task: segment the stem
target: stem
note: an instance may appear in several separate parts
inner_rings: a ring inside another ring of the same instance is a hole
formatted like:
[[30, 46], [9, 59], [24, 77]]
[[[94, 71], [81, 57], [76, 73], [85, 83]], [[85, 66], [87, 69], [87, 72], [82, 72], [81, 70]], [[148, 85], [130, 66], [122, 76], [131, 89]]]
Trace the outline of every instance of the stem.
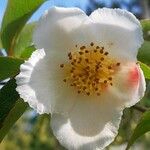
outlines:
[[135, 105], [136, 106], [133, 106], [131, 107], [143, 113], [147, 111], [147, 109], [143, 107]]

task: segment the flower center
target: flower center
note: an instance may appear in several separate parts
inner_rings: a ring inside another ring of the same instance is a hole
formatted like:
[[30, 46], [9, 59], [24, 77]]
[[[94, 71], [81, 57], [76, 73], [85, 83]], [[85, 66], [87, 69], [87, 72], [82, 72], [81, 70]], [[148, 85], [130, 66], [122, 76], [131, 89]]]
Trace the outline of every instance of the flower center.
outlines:
[[67, 83], [76, 89], [78, 93], [83, 93], [89, 95], [95, 95], [95, 94], [99, 96], [108, 86], [113, 86], [113, 77], [116, 71], [119, 69], [120, 63], [118, 62], [114, 59], [110, 57], [108, 52], [106, 51], [104, 47], [102, 47], [95, 45], [92, 41], [88, 47], [84, 45], [78, 48], [77, 44], [76, 46], [76, 50], [72, 52], [69, 52], [68, 55], [69, 63], [67, 64], [62, 64], [59, 66], [65, 70], [65, 77], [66, 77], [63, 81]]

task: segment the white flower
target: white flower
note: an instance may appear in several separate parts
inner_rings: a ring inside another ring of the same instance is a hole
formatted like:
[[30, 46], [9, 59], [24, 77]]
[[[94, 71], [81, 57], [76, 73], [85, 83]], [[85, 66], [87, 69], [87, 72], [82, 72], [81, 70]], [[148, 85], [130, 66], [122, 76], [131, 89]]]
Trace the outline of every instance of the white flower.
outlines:
[[124, 10], [116, 9], [109, 9], [105, 8], [96, 10], [88, 17], [84, 12], [77, 8], [61, 8], [55, 7], [48, 10], [40, 20], [33, 37], [34, 43], [38, 49], [32, 55], [28, 61], [21, 65], [20, 70], [20, 74], [16, 77], [17, 83], [17, 90], [22, 98], [33, 108], [40, 114], [47, 113], [51, 113], [51, 124], [54, 134], [62, 145], [68, 149], [73, 150], [101, 150], [112, 142], [117, 134], [122, 114], [123, 109], [133, 105], [136, 103], [143, 97], [145, 89], [145, 82], [143, 74], [137, 62], [136, 56], [139, 48], [143, 42], [142, 31], [139, 21], [130, 13]]

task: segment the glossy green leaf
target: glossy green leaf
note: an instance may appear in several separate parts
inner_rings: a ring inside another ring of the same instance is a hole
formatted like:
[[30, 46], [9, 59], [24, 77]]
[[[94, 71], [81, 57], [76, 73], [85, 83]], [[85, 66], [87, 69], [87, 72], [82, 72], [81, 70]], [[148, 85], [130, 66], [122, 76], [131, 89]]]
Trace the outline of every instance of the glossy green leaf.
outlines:
[[20, 66], [24, 61], [25, 60], [9, 57], [0, 57], [0, 80], [3, 80], [7, 78], [12, 77], [18, 73], [19, 72], [19, 68]]
[[150, 32], [150, 19], [143, 19], [145, 20], [141, 20], [141, 24], [143, 29], [144, 37], [144, 39], [150, 41], [150, 36], [148, 32]]
[[35, 0], [37, 1], [31, 0], [8, 0], [8, 2], [4, 17], [2, 23], [1, 37], [4, 48], [6, 49], [9, 55], [13, 55], [14, 51], [13, 50], [15, 46], [16, 42], [17, 39], [19, 34], [24, 26], [28, 20], [32, 15], [45, 1], [46, 0]]
[[7, 115], [5, 119], [2, 123], [0, 127], [0, 144], [7, 133], [8, 133], [11, 128], [15, 123], [22, 115], [26, 110], [28, 108], [28, 104], [24, 102], [22, 101], [24, 100], [18, 99], [14, 105], [14, 106], [10, 111], [8, 115]]
[[150, 64], [150, 42], [149, 41], [145, 41], [141, 48], [139, 50], [138, 56], [138, 60], [144, 63], [149, 64]]
[[11, 80], [7, 82], [5, 86], [4, 85], [0, 91], [0, 143], [9, 130], [13, 125], [20, 117], [26, 109], [28, 105], [21, 100], [20, 99], [19, 95], [16, 91], [16, 83], [15, 79], [11, 79]]
[[140, 64], [140, 66], [143, 71], [145, 78], [150, 79], [150, 67], [145, 64], [141, 62], [139, 62]]
[[150, 131], [150, 111], [146, 112], [145, 112], [142, 117], [134, 131], [128, 143], [128, 145], [126, 149], [127, 150], [128, 150], [133, 143], [141, 136], [145, 134], [146, 132]]
[[[33, 30], [36, 24], [37, 23], [32, 23], [25, 25], [25, 26], [22, 31], [18, 37], [18, 39], [14, 48], [14, 52], [16, 57], [22, 57], [25, 53], [26, 55], [31, 47], [32, 47], [32, 42], [33, 44], [32, 38]], [[25, 52], [26, 50], [27, 52]]]
[[30, 46], [26, 48], [25, 48], [20, 57], [20, 58], [25, 59], [27, 60], [36, 49], [34, 45]]
[[6, 116], [7, 116], [9, 112], [13, 107], [17, 99], [18, 101], [19, 97], [19, 96], [15, 89], [16, 87], [15, 79], [11, 79], [13, 80], [8, 81], [5, 86], [4, 85], [0, 91], [0, 127], [1, 125], [1, 124]]
[[[2, 48], [2, 44], [1, 39], [0, 37], [0, 50]], [[0, 32], [0, 36], [1, 38], [1, 34]]]

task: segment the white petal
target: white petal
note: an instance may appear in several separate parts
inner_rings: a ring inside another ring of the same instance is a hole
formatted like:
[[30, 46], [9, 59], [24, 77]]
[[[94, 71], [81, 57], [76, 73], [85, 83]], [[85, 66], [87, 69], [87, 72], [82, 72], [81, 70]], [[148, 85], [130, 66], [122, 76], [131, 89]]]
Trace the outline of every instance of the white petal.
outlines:
[[90, 17], [94, 22], [96, 24], [94, 26], [96, 30], [95, 32], [95, 36], [97, 36], [97, 40], [102, 41], [105, 45], [106, 49], [108, 49], [113, 56], [119, 57], [127, 59], [136, 60], [136, 58], [138, 50], [143, 42], [142, 29], [140, 23], [136, 18], [134, 15], [127, 11], [126, 10], [116, 9], [102, 8], [104, 9], [98, 9], [93, 12]]
[[68, 49], [72, 48], [74, 44], [73, 41], [71, 33], [72, 31], [73, 30], [81, 25], [84, 20], [88, 19], [88, 18], [85, 13], [81, 10], [77, 8], [68, 8], [54, 7], [47, 11], [45, 13], [38, 23], [38, 25], [34, 33], [33, 40], [37, 47], [40, 48], [44, 48], [47, 54], [47, 50], [50, 51], [54, 51], [58, 50], [58, 51], [63, 53], [66, 49]]
[[[30, 85], [31, 81], [31, 77], [34, 69], [38, 63], [38, 62], [44, 58], [45, 54], [44, 50], [43, 49], [39, 49], [34, 52], [33, 53], [29, 60], [27, 61], [25, 61], [25, 63], [21, 65], [20, 69], [20, 73], [16, 77], [17, 88], [16, 89], [20, 95], [21, 99], [22, 97], [24, 101], [29, 103], [30, 106], [36, 110], [37, 110], [38, 113], [43, 113], [47, 111], [44, 105], [37, 100], [36, 97], [37, 93], [34, 91]], [[38, 78], [36, 82], [40, 81], [39, 80]], [[34, 84], [36, 83], [31, 83]]]
[[134, 63], [126, 63], [123, 67], [118, 73], [112, 87], [107, 89], [109, 90], [103, 94], [99, 97], [94, 97], [90, 96], [81, 97], [77, 99], [75, 104], [67, 115], [52, 114], [51, 124], [54, 134], [62, 145], [68, 149], [77, 150], [92, 150], [94, 149], [101, 150], [112, 142], [117, 134], [122, 113], [122, 110], [126, 107], [132, 106], [136, 103], [143, 97], [145, 90], [145, 82], [143, 74], [139, 66]]
[[72, 111], [69, 115], [70, 116], [66, 116], [58, 114], [52, 114], [51, 124], [54, 134], [62, 145], [66, 148], [72, 150], [100, 150], [102, 149], [111, 143], [114, 139], [118, 132], [119, 124], [121, 119], [122, 113], [122, 112], [119, 108], [119, 104], [108, 100], [104, 101], [82, 101], [78, 102]]
[[144, 95], [146, 89], [146, 85], [144, 76], [142, 70], [141, 70], [139, 65], [137, 65], [134, 63], [124, 63], [124, 65], [121, 69], [117, 74], [115, 77], [113, 85], [108, 91], [111, 94], [109, 95], [114, 95], [114, 96], [122, 101], [123, 104], [124, 102], [124, 107], [129, 107], [134, 105], [138, 102], [140, 101], [140, 100]]
[[63, 82], [64, 77], [61, 71], [61, 68], [59, 67], [62, 62], [62, 55], [55, 53], [52, 55], [46, 55], [43, 49], [39, 49], [41, 50], [36, 50], [32, 55], [28, 61], [21, 65], [19, 75], [16, 77], [17, 89], [16, 89], [24, 100], [24, 101], [29, 103], [30, 106], [36, 110], [39, 114], [57, 112], [68, 113], [74, 104], [75, 99], [71, 100], [70, 99], [71, 97], [75, 97], [77, 95], [75, 90], [70, 90], [71, 88]]
[[34, 34], [33, 38], [34, 42], [38, 48], [43, 48], [47, 51], [51, 51], [65, 53], [75, 48], [75, 44], [80, 46], [90, 44], [90, 42], [93, 42], [100, 46], [104, 46], [107, 51], [113, 56], [122, 59], [135, 61], [138, 49], [141, 45], [143, 43], [142, 30], [141, 26], [138, 20], [130, 13], [124, 10], [118, 9], [109, 9], [107, 8], [99, 9], [93, 12], [89, 18], [86, 14], [81, 10], [77, 8], [63, 8], [55, 7], [47, 11], [44, 15], [39, 22]]

